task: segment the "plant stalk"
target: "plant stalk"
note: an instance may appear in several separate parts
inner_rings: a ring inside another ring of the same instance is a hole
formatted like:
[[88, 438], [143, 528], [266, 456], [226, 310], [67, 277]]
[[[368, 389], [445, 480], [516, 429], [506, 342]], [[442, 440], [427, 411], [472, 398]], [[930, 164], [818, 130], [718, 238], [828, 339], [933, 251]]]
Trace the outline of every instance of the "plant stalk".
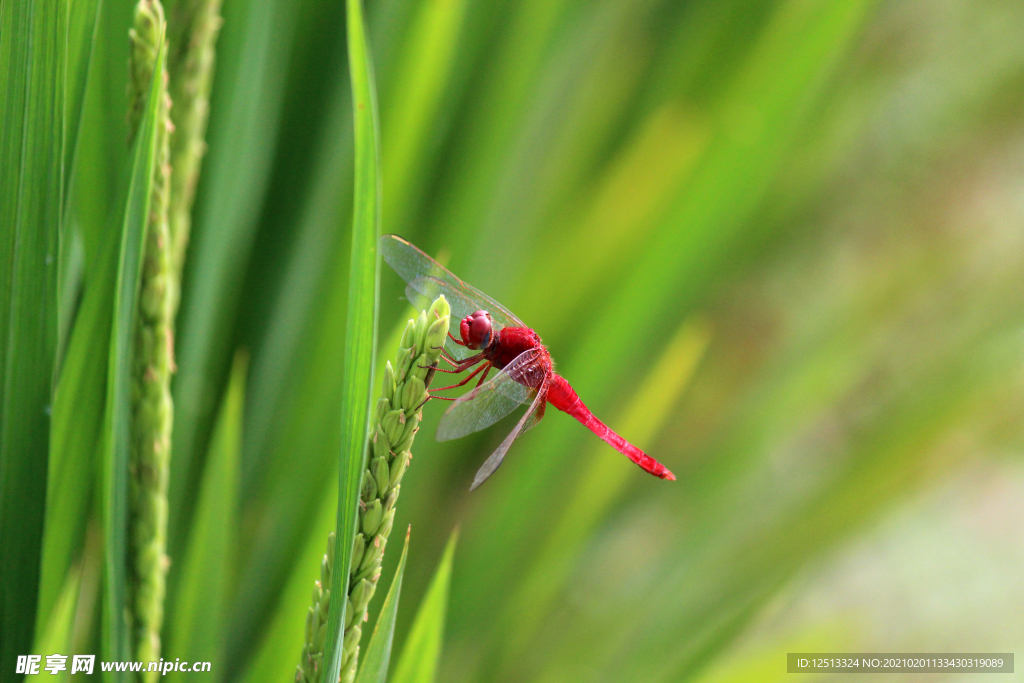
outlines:
[[[173, 318], [170, 283], [173, 278], [168, 221], [168, 205], [170, 188], [169, 141], [172, 125], [169, 117], [170, 99], [167, 90], [168, 77], [166, 70], [159, 77], [160, 85], [157, 121], [156, 159], [141, 273], [138, 317], [135, 332], [132, 366], [132, 436], [129, 468], [130, 518], [129, 538], [130, 608], [136, 661], [150, 662], [160, 659], [160, 636], [168, 559], [166, 555], [167, 499], [171, 432], [173, 417], [170, 383], [173, 365]], [[139, 0], [135, 10], [134, 25], [131, 31], [129, 129], [131, 138], [135, 137], [146, 101], [159, 47], [166, 34], [164, 15], [160, 0]], [[142, 680], [156, 680], [155, 671], [141, 674]]]
[[168, 71], [170, 75], [170, 93], [174, 106], [171, 115], [175, 133], [171, 141], [170, 156], [172, 171], [169, 217], [173, 271], [175, 275], [173, 294], [175, 312], [180, 295], [180, 278], [191, 228], [191, 213], [202, 160], [206, 150], [205, 136], [209, 111], [209, 97], [214, 73], [216, 40], [222, 21], [220, 14], [221, 0], [169, 0], [167, 8], [168, 28]]
[[[389, 360], [384, 371], [382, 391], [371, 420], [369, 443], [369, 464], [363, 475], [358, 514], [358, 531], [354, 540], [346, 606], [340, 681], [351, 683], [355, 680], [363, 622], [367, 620], [367, 607], [376, 589], [385, 547], [392, 528], [401, 481], [412, 458], [410, 450], [422, 416], [421, 410], [428, 398], [427, 392], [449, 328], [450, 308], [442, 295], [431, 306], [429, 310], [407, 324], [393, 365]], [[331, 533], [328, 540], [328, 550], [321, 564], [321, 577], [314, 587], [313, 604], [308, 611], [304, 646], [296, 674], [296, 683], [321, 683], [324, 669], [323, 657], [331, 595], [335, 534]]]

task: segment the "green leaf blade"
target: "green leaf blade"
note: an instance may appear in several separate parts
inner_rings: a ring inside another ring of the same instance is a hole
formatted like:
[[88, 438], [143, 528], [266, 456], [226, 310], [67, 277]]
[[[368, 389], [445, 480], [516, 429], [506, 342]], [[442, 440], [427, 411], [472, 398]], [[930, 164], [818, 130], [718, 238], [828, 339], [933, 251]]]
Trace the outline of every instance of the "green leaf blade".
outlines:
[[422, 191], [422, 186], [429, 177], [428, 164], [432, 161], [429, 143], [438, 126], [437, 118], [445, 91], [450, 85], [456, 54], [468, 4], [465, 0], [432, 0], [421, 4], [409, 29], [408, 41], [400, 61], [403, 70], [396, 75], [393, 90], [396, 100], [386, 108], [382, 125], [385, 193], [383, 214], [389, 225], [401, 232], [408, 223], [408, 217]]
[[[235, 531], [238, 527], [237, 508], [241, 438], [248, 357], [240, 351], [234, 361], [231, 377], [214, 432], [198, 499], [192, 532], [183, 562], [182, 574], [175, 601], [167, 605], [170, 636], [165, 653], [187, 654], [190, 659], [211, 662], [213, 675], [222, 677], [224, 669], [223, 652], [226, 638], [225, 627], [235, 549]], [[189, 673], [171, 672], [170, 680], [187, 680]]]
[[[130, 631], [125, 619], [127, 572], [128, 474], [131, 407], [131, 361], [137, 300], [155, 164], [160, 80], [166, 53], [164, 40], [161, 36], [144, 116], [136, 139], [131, 179], [126, 199], [114, 303], [114, 315], [110, 343], [103, 445], [102, 509], [104, 533], [104, 593], [102, 613], [101, 657], [107, 660], [130, 660]], [[128, 680], [125, 672], [106, 672], [105, 681]]]
[[36, 625], [40, 558], [45, 509], [53, 367], [57, 344], [57, 275], [59, 256], [59, 230], [63, 209], [64, 183], [64, 88], [68, 5], [62, 1], [43, 3], [7, 2], [0, 4], [0, 184], [0, 426], [0, 536], [5, 547], [0, 555], [0, 661], [11, 662], [30, 648]]
[[33, 652], [43, 653], [66, 652], [71, 644], [71, 636], [77, 603], [81, 585], [82, 569], [81, 565], [76, 565], [68, 571], [58, 598], [55, 603], [52, 611], [45, 623], [38, 629], [40, 633], [35, 642]]
[[46, 516], [40, 573], [39, 611], [42, 616], [48, 615], [61, 589], [65, 574], [71, 566], [75, 550], [81, 544], [87, 517], [90, 493], [94, 484], [96, 458], [104, 422], [104, 394], [107, 373], [117, 262], [116, 240], [108, 240], [91, 285], [86, 291], [75, 321], [55, 393], [51, 426], [51, 454], [47, 485]]
[[[355, 141], [354, 148], [354, 196], [351, 259], [349, 273], [348, 306], [344, 352], [342, 395], [343, 448], [340, 461], [338, 509], [332, 595], [346, 595], [357, 514], [358, 495], [365, 463], [376, 347], [380, 276], [380, 259], [377, 249], [381, 220], [380, 134], [375, 83], [360, 0], [347, 0], [349, 62], [352, 84]], [[325, 649], [325, 680], [337, 680], [340, 671], [345, 601], [332, 599], [329, 615]]]
[[[266, 680], [283, 680], [294, 672], [290, 656], [302, 646], [303, 623], [308, 603], [309, 588], [316, 578], [311, 568], [318, 567], [323, 554], [323, 541], [335, 527], [336, 515], [337, 480], [330, 480], [316, 503], [315, 518], [303, 528], [301, 547], [287, 579], [281, 590], [279, 599], [263, 638], [241, 680], [247, 683], [255, 683]], [[291, 452], [306, 445], [316, 443], [317, 437], [336, 444], [341, 438], [340, 430], [336, 424], [328, 428], [322, 427], [317, 431], [310, 429], [309, 441], [296, 446], [286, 442], [285, 447], [291, 447]], [[398, 347], [404, 330], [404, 324], [397, 324], [382, 347], [389, 350]], [[383, 372], [386, 359], [380, 358], [376, 371]], [[251, 586], [243, 585], [238, 590], [247, 590]]]
[[[76, 551], [82, 546], [90, 496], [95, 480], [98, 445], [103, 425], [104, 395], [119, 242], [117, 230], [104, 230], [95, 253], [86, 253], [86, 225], [91, 221], [81, 207], [82, 198], [101, 203], [107, 189], [95, 165], [98, 156], [89, 153], [88, 145], [102, 138], [95, 121], [88, 116], [85, 104], [87, 91], [94, 100], [104, 78], [111, 72], [104, 69], [99, 28], [102, 16], [100, 0], [89, 0], [74, 3], [69, 16], [65, 148], [66, 189], [61, 229], [61, 275], [75, 281], [60, 283], [60, 333], [57, 361], [58, 367], [50, 433], [51, 450], [47, 483], [46, 512], [40, 573], [39, 614], [43, 620], [49, 617]], [[68, 266], [76, 239], [81, 243], [81, 271]], [[114, 76], [124, 76], [121, 63]]]
[[420, 606], [404, 646], [391, 683], [434, 683], [443, 642], [454, 553], [458, 537], [457, 529], [450, 536], [438, 567]]
[[87, 78], [97, 34], [100, 0], [82, 0], [71, 3], [68, 21], [68, 45], [67, 68], [68, 85], [65, 97], [65, 172], [70, 174], [76, 152], [78, 135], [81, 125]]
[[259, 228], [260, 211], [270, 179], [283, 103], [285, 99], [288, 56], [301, 3], [290, 0], [274, 0], [270, 2], [230, 3], [224, 9], [224, 26], [218, 38], [215, 89], [211, 96], [207, 140], [210, 152], [204, 157], [201, 184], [192, 213], [193, 218], [177, 319], [176, 346], [177, 373], [173, 388], [175, 410], [169, 490], [168, 551], [173, 556], [182, 552], [194, 509], [194, 498], [188, 494], [197, 487], [214, 419], [230, 370], [235, 312], [244, 297], [244, 272]]
[[294, 655], [302, 648], [305, 617], [308, 609], [310, 587], [320, 572], [320, 562], [324, 556], [324, 540], [335, 527], [336, 522], [335, 483], [332, 479], [329, 487], [319, 504], [315, 519], [308, 525], [303, 544], [287, 582], [280, 593], [277, 606], [264, 635], [239, 680], [245, 683], [259, 683], [270, 680], [288, 680], [295, 675]]
[[399, 600], [407, 557], [411, 526], [406, 535], [402, 553], [390, 588], [383, 604], [356, 678], [356, 683], [385, 683], [390, 662]]

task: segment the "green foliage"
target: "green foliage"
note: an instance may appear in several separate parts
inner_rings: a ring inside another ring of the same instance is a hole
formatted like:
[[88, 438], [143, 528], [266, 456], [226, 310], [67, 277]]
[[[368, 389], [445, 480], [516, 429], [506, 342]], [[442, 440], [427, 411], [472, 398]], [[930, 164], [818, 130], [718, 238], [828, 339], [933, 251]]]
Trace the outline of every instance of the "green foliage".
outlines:
[[386, 683], [391, 656], [395, 625], [408, 550], [411, 527], [407, 531], [400, 560], [386, 598], [381, 606], [378, 618], [355, 679], [355, 683]]
[[[319, 576], [322, 580], [323, 539], [334, 531], [336, 522], [336, 481], [331, 477], [333, 486], [320, 497], [314, 519], [308, 524], [302, 544], [287, 580], [281, 590], [281, 596], [266, 633], [256, 654], [251, 656], [251, 662], [242, 678], [252, 682], [281, 679], [294, 675], [295, 668], [292, 659], [295, 650], [305, 643], [304, 625], [308, 616], [309, 602], [309, 588]], [[382, 348], [398, 348], [408, 325], [397, 325], [389, 336]], [[386, 366], [378, 360], [377, 375], [382, 375]]]
[[209, 98], [213, 80], [217, 37], [221, 22], [220, 14], [221, 0], [172, 0], [165, 5], [169, 16], [168, 26], [174, 31], [167, 37], [172, 50], [168, 55], [169, 93], [174, 106], [172, 116], [175, 133], [171, 140], [170, 156], [171, 182], [169, 216], [169, 229], [173, 268], [176, 276], [172, 285], [173, 308], [176, 312], [180, 293], [180, 276], [191, 229], [191, 215], [202, 159], [206, 151], [205, 136], [209, 113]]
[[269, 2], [237, 2], [225, 9], [225, 28], [218, 40], [217, 92], [211, 96], [211, 117], [207, 138], [212, 152], [203, 162], [203, 191], [197, 196], [193, 219], [176, 335], [175, 420], [172, 442], [172, 463], [169, 499], [170, 513], [168, 546], [172, 556], [181, 552], [190, 525], [195, 499], [190, 493], [197, 487], [215, 414], [233, 355], [231, 323], [242, 301], [244, 269], [258, 226], [258, 215], [273, 158], [279, 112], [284, 95], [287, 58], [296, 12], [301, 5], [293, 0], [273, 0]]
[[96, 399], [104, 396], [117, 264], [117, 240], [107, 239], [102, 257], [98, 259], [80, 305], [55, 393], [51, 429], [52, 463], [48, 473], [47, 492], [47, 511], [41, 562], [39, 610], [41, 615], [49, 614], [63, 579], [80, 547], [88, 514], [89, 497], [97, 468], [96, 459], [103, 420], [104, 401]]
[[[380, 137], [376, 89], [362, 12], [362, 0], [346, 0], [348, 51], [352, 90], [354, 130], [354, 196], [348, 291], [348, 307], [343, 352], [341, 399], [342, 431], [337, 522], [331, 594], [351, 596], [349, 583], [359, 522], [357, 512], [368, 459], [372, 407], [370, 400], [376, 351], [381, 260], [376, 248], [381, 229]], [[352, 615], [346, 620], [346, 601], [333, 600], [328, 615], [323, 663], [323, 680], [336, 681], [347, 664], [354, 667], [357, 651], [343, 643], [346, 627], [352, 624]], [[376, 549], [382, 554], [383, 544]]]
[[[74, 263], [75, 243], [81, 245], [83, 224], [89, 222], [81, 204], [83, 187], [87, 195], [103, 195], [102, 173], [71, 173], [63, 223], [62, 275], [60, 342], [63, 348], [52, 408], [50, 462], [47, 474], [46, 515], [40, 573], [39, 613], [46, 619], [75, 554], [79, 552], [88, 514], [89, 497], [97, 468], [96, 462], [104, 402], [96, 398], [104, 394], [120, 234], [117, 230], [106, 230], [91, 257], [78, 256], [88, 264], [80, 264], [78, 275], [68, 262]], [[102, 16], [99, 1], [72, 3], [69, 36], [68, 88], [67, 119], [66, 153], [82, 167], [96, 170], [86, 144], [100, 137], [94, 121], [86, 125], [85, 89], [89, 72], [93, 71], [93, 105], [96, 98], [95, 79], [103, 72], [100, 49], [95, 46]], [[89, 128], [80, 151], [77, 144], [79, 128]], [[124, 77], [124, 64], [118, 64], [117, 77]], [[63, 301], [64, 292], [71, 292], [70, 301]]]
[[383, 198], [383, 215], [388, 224], [398, 230], [407, 224], [409, 212], [422, 198], [426, 178], [416, 172], [416, 163], [433, 152], [429, 148], [431, 127], [437, 119], [446, 87], [456, 62], [457, 37], [469, 4], [464, 0], [430, 0], [419, 3], [407, 31], [408, 35], [399, 57], [394, 89], [394, 102], [383, 114], [382, 127], [388, 131], [384, 156], [388, 160], [382, 181], [387, 190]]
[[38, 652], [61, 653], [68, 652], [72, 645], [71, 638], [76, 605], [81, 588], [82, 570], [81, 566], [74, 566], [67, 572], [65, 584], [61, 591], [39, 639], [33, 645], [32, 652]]
[[[488, 681], [757, 681], [778, 679], [778, 654], [805, 642], [821, 650], [944, 649], [951, 641], [1014, 650], [1020, 639], [1014, 596], [1019, 587], [1022, 383], [1019, 347], [1024, 313], [1020, 148], [1021, 5], [995, 0], [832, 2], [821, 0], [402, 0], [366, 4], [365, 22], [346, 21], [347, 2], [224, 0], [218, 32], [217, 0], [167, 2], [171, 115], [178, 118], [180, 167], [200, 166], [193, 209], [179, 191], [178, 225], [188, 223], [176, 343], [164, 655], [214, 661], [213, 680], [254, 683], [291, 680], [327, 536], [353, 532], [370, 400], [410, 316], [398, 276], [381, 270], [378, 325], [376, 226], [404, 236], [515, 312], [544, 338], [561, 373], [602, 420], [669, 466], [677, 482], [655, 481], [555, 409], [514, 445], [500, 471], [470, 495], [472, 476], [510, 424], [441, 445], [430, 439], [446, 403], [429, 401], [392, 524], [416, 531], [400, 580], [404, 607], [371, 600], [368, 623], [394, 624], [390, 680]], [[127, 146], [127, 71], [134, 0], [0, 1], [0, 660], [43, 647], [129, 659], [124, 613], [131, 313], [145, 214], [146, 145]], [[450, 568], [446, 609], [432, 581], [439, 561]], [[379, 96], [379, 133], [369, 92], [370, 52]], [[401, 554], [389, 551], [378, 571], [395, 577]], [[461, 528], [457, 561], [443, 550], [455, 526]], [[193, 70], [215, 61], [212, 79]], [[934, 595], [950, 596], [936, 618]]]
[[0, 2], [0, 170], [0, 318], [0, 535], [5, 549], [0, 557], [0, 661], [11, 662], [30, 647], [36, 626], [41, 539], [43, 535], [53, 378], [58, 341], [57, 276], [59, 257], [59, 230], [63, 214], [65, 161], [65, 73], [67, 65], [68, 4], [64, 2]]
[[426, 311], [408, 322], [397, 345], [394, 367], [388, 360], [383, 374], [381, 395], [376, 401], [369, 424], [368, 455], [364, 461], [357, 492], [356, 530], [353, 537], [348, 578], [341, 585], [342, 593], [332, 590], [336, 553], [335, 534], [330, 535], [327, 554], [321, 562], [321, 576], [314, 589], [313, 604], [308, 612], [304, 645], [295, 681], [314, 683], [322, 680], [331, 596], [344, 595], [346, 603], [343, 612], [341, 681], [351, 683], [356, 677], [363, 623], [381, 573], [380, 569], [397, 510], [402, 480], [412, 459], [412, 446], [422, 418], [422, 409], [428, 399], [428, 389], [449, 328], [450, 309], [445, 297], [439, 296]]
[[[168, 640], [165, 652], [187, 652], [193, 660], [211, 662], [211, 672], [224, 670], [224, 633], [233, 585], [238, 521], [237, 511], [243, 410], [248, 359], [242, 351], [234, 359], [229, 383], [211, 440], [210, 449], [196, 507], [195, 519], [182, 563], [181, 576], [175, 602], [168, 606]], [[170, 672], [169, 679], [185, 681], [191, 674], [181, 672]]]
[[439, 564], [417, 612], [398, 661], [392, 683], [431, 683], [435, 681], [443, 640], [454, 553], [458, 535], [457, 531], [450, 536]]
[[[173, 407], [170, 390], [173, 361], [173, 310], [172, 283], [177, 280], [173, 271], [168, 215], [170, 183], [170, 136], [173, 126], [169, 117], [170, 105], [166, 65], [157, 70], [157, 59], [166, 44], [166, 24], [160, 0], [138, 0], [131, 32], [129, 138], [134, 137], [147, 100], [148, 86], [154, 79], [159, 83], [155, 149], [152, 180], [137, 296], [138, 306], [133, 333], [131, 398], [132, 402], [129, 472], [129, 602], [132, 618], [134, 652], [137, 660], [150, 662], [160, 659], [168, 558], [166, 554], [167, 500]], [[142, 678], [154, 682], [157, 672], [150, 672]]]
[[[129, 468], [132, 434], [131, 416], [133, 407], [132, 386], [133, 350], [140, 284], [155, 176], [159, 129], [167, 124], [158, 114], [165, 105], [160, 95], [164, 86], [162, 76], [166, 52], [162, 28], [158, 28], [154, 48], [153, 68], [135, 142], [133, 166], [125, 204], [116, 287], [113, 304], [113, 328], [111, 333], [106, 390], [105, 418], [102, 440], [102, 485], [101, 492], [105, 550], [102, 657], [108, 661], [129, 659], [132, 651], [130, 629], [126, 614], [128, 603], [128, 560]], [[108, 672], [104, 677], [112, 680], [128, 678], [123, 672]]]

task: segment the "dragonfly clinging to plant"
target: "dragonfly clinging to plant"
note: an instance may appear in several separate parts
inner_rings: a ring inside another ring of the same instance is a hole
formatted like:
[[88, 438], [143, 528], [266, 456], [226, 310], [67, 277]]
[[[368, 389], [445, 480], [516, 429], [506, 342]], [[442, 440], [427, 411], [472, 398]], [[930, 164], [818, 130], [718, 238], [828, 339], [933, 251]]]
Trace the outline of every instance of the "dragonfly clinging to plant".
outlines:
[[[454, 401], [438, 425], [437, 440], [442, 441], [455, 439], [488, 427], [507, 415], [520, 405], [528, 405], [526, 412], [476, 474], [471, 489], [475, 489], [498, 468], [514, 440], [539, 422], [549, 404], [577, 419], [600, 438], [648, 472], [662, 479], [675, 480], [675, 476], [662, 464], [625, 440], [593, 415], [566, 380], [554, 371], [552, 360], [539, 335], [498, 302], [458, 278], [414, 245], [395, 235], [383, 235], [379, 242], [383, 259], [407, 282], [406, 297], [417, 307], [425, 310], [438, 295], [445, 295], [451, 307], [453, 325], [458, 321], [458, 338], [450, 332], [441, 358], [452, 367], [437, 371], [456, 374], [471, 370], [470, 374], [457, 383], [430, 391], [430, 397]], [[478, 376], [476, 388], [456, 398], [438, 396], [437, 392], [463, 387]], [[492, 368], [498, 372], [487, 381]]]

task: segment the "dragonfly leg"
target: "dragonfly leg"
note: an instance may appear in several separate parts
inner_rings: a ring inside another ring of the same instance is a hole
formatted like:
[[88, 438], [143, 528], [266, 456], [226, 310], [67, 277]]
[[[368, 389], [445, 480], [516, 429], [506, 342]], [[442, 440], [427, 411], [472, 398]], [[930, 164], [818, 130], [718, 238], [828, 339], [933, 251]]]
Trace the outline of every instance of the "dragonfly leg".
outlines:
[[[490, 363], [489, 361], [484, 364], [466, 376], [466, 378], [457, 384], [451, 386], [441, 387], [427, 391], [427, 397], [423, 399], [423, 402], [417, 405], [415, 413], [425, 406], [430, 398], [439, 398], [442, 400], [459, 400], [460, 396], [439, 396], [434, 393], [436, 391], [443, 391], [447, 389], [456, 389], [462, 386], [471, 380], [478, 373], [482, 370], [484, 375], [480, 378], [481, 383], [490, 371]], [[461, 370], [442, 370], [439, 368], [434, 368], [435, 371], [438, 370], [443, 373], [461, 373]]]
[[[477, 374], [482, 370], [484, 371], [477, 385], [479, 387], [493, 366], [489, 361], [480, 366], [476, 369], [460, 382], [451, 386], [434, 389], [429, 392], [426, 399], [412, 412], [418, 411], [432, 398], [449, 401], [456, 401], [459, 397], [446, 397], [435, 395], [435, 392], [461, 387], [470, 381]], [[460, 372], [462, 371], [441, 370], [442, 372]], [[440, 370], [439, 368], [433, 368], [436, 370]]]
[[[482, 352], [461, 361], [451, 362], [453, 361], [448, 361], [454, 368], [450, 369], [433, 368], [437, 371], [445, 373], [456, 374], [463, 372], [481, 361], [484, 356]], [[427, 366], [419, 366], [423, 368]]]
[[459, 374], [461, 371], [457, 369], [445, 369], [438, 367], [433, 369], [438, 372], [446, 373], [451, 374]]
[[461, 372], [460, 365], [462, 362], [448, 355], [446, 351], [442, 350], [442, 353], [440, 359], [445, 361], [445, 362], [454, 369], [442, 369], [438, 366], [437, 370], [447, 373], [452, 373], [457, 374]]
[[[489, 371], [492, 363], [488, 362], [481, 365], [459, 382], [450, 386], [438, 388], [431, 391], [432, 394], [436, 392], [457, 388], [465, 385], [483, 370]], [[486, 376], [486, 371], [483, 375]]]
[[[439, 347], [431, 347], [434, 349], [440, 348], [440, 354], [442, 358], [451, 364], [455, 364], [453, 357], [447, 352], [443, 345]], [[446, 333], [452, 340], [456, 344], [460, 346], [465, 346], [465, 343], [458, 339], [453, 336], [450, 331]]]
[[[459, 361], [452, 356], [443, 345], [440, 348], [440, 357], [444, 359], [451, 364], [456, 365]], [[464, 342], [457, 339], [448, 332], [448, 336], [459, 346], [465, 346]]]

